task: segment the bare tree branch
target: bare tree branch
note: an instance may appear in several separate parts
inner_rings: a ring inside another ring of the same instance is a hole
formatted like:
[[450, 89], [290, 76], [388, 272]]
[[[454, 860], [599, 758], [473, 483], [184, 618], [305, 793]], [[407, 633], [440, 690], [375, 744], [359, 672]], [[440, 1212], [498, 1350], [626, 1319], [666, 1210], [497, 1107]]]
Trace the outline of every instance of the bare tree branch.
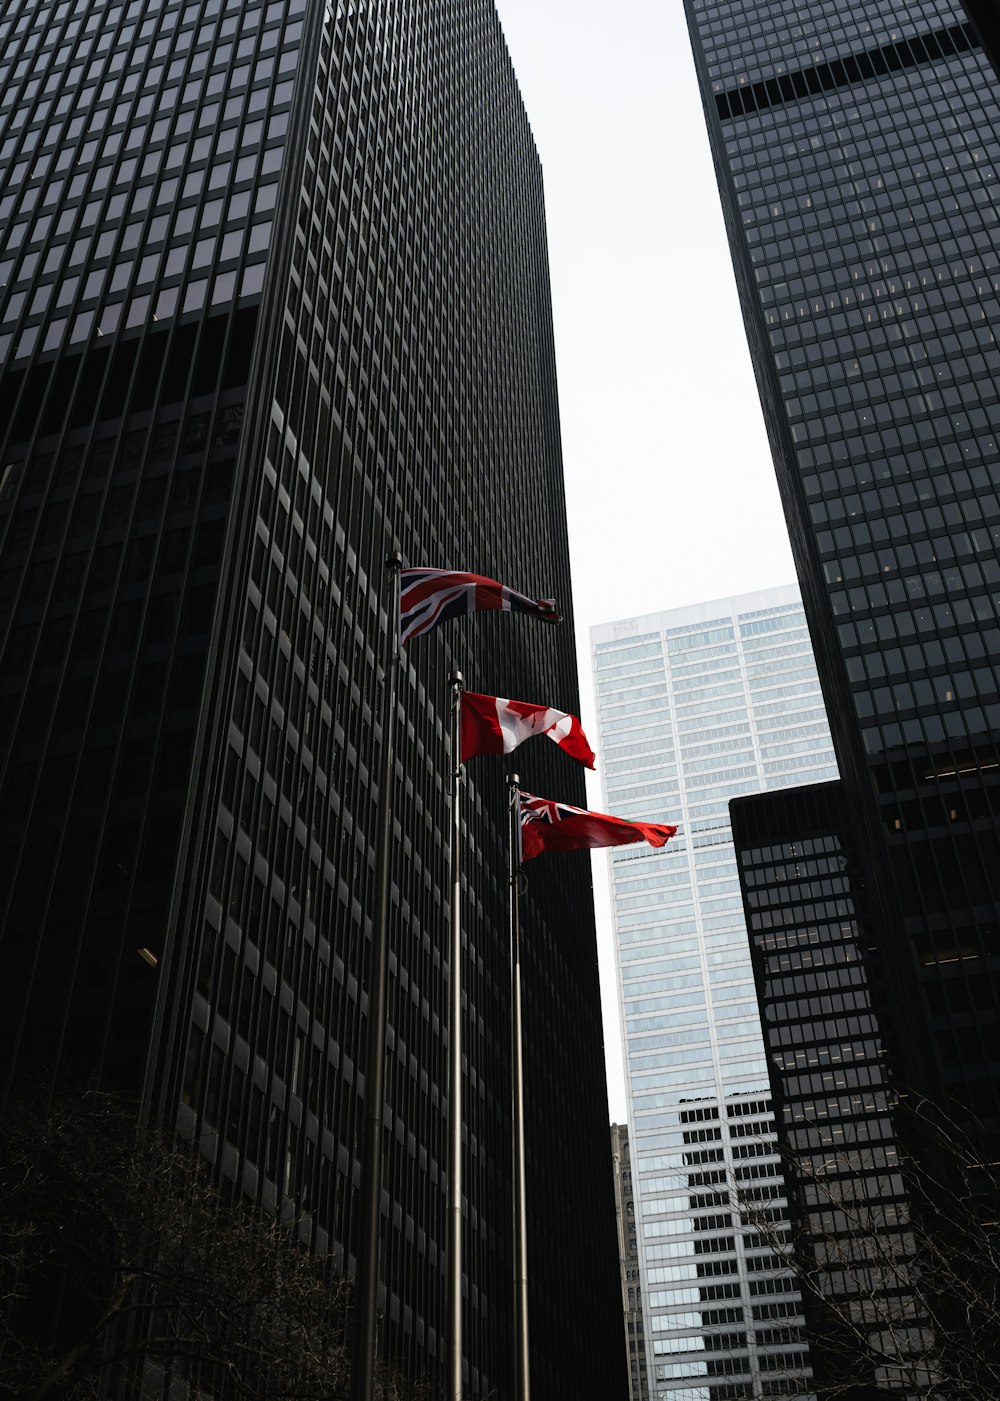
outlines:
[[[251, 1202], [213, 1186], [198, 1152], [140, 1124], [131, 1109], [105, 1094], [59, 1100], [43, 1110], [20, 1104], [0, 1120], [0, 1395], [44, 1401], [92, 1401], [124, 1391], [148, 1394], [151, 1366], [161, 1374], [156, 1389], [194, 1401], [334, 1401], [348, 1395], [353, 1286], [300, 1244], [291, 1227], [269, 1216]], [[383, 1366], [379, 1379], [386, 1401], [416, 1401], [422, 1390]]]
[[884, 1171], [875, 1171], [858, 1144], [832, 1146], [823, 1154], [782, 1148], [790, 1191], [797, 1200], [791, 1229], [745, 1190], [732, 1195], [742, 1226], [753, 1230], [777, 1253], [785, 1253], [806, 1300], [817, 1371], [816, 1392], [825, 1398], [856, 1396], [948, 1401], [998, 1401], [1000, 1385], [1000, 1167], [984, 1129], [973, 1139], [927, 1101], [902, 1097], [892, 1110], [898, 1148]]

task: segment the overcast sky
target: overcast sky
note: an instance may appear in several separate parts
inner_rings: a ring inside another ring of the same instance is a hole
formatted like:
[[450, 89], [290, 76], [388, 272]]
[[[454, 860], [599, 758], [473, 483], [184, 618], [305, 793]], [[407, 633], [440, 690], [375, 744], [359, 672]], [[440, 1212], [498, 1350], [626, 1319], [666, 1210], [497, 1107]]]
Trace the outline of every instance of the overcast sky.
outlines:
[[[563, 440], [585, 728], [595, 731], [588, 636], [592, 624], [791, 582], [795, 576], [743, 330], [681, 0], [622, 0], [614, 6], [589, 0], [496, 0], [543, 165]], [[622, 1122], [626, 1114], [605, 856], [594, 861], [611, 1118]], [[590, 801], [600, 807], [600, 782], [593, 783]]]

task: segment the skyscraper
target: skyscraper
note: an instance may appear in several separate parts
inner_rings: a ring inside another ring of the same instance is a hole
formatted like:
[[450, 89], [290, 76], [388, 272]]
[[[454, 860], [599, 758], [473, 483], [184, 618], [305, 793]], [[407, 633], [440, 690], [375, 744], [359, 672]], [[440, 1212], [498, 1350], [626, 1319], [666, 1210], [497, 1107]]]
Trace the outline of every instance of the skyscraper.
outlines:
[[[727, 805], [733, 795], [836, 777], [836, 767], [801, 603], [795, 587], [784, 587], [595, 627], [592, 637], [606, 804], [611, 812], [679, 823], [679, 833], [662, 851], [625, 847], [611, 856], [613, 902], [647, 1351], [656, 1401], [723, 1401], [723, 1397], [809, 1396], [809, 1358], [799, 1339], [800, 1300], [781, 1253], [733, 1209], [736, 1194], [762, 1204], [780, 1232], [786, 1199]], [[781, 1326], [775, 1331], [762, 1307], [780, 1301]]]
[[642, 1310], [638, 1242], [628, 1129], [625, 1124], [612, 1124], [611, 1132], [623, 1308], [629, 1370], [629, 1401], [649, 1401], [649, 1379]]
[[[933, 1334], [906, 1277], [908, 1259], [915, 1254], [914, 1233], [894, 1118], [897, 1101], [875, 991], [879, 937], [871, 922], [855, 833], [837, 781], [734, 798], [730, 811], [781, 1146], [788, 1168], [790, 1210], [816, 1384], [880, 1387], [911, 1395]], [[781, 1307], [768, 1316], [782, 1318]]]
[[[154, 1113], [199, 1139], [218, 1172], [267, 1205], [297, 1212], [315, 1247], [354, 1270], [367, 1008], [383, 640], [392, 618], [382, 561], [398, 545], [408, 563], [477, 569], [571, 606], [540, 167], [493, 5], [481, 0], [456, 12], [311, 0], [5, 0], [0, 9], [2, 534], [0, 704], [1, 1032], [5, 1083], [86, 1081], [141, 1092]], [[400, 691], [383, 1220], [384, 1349], [412, 1375], [435, 1372], [442, 1352], [444, 1150], [447, 980], [446, 673], [456, 664], [479, 687], [577, 706], [572, 627], [541, 629], [522, 619], [491, 617], [441, 630], [407, 650]], [[572, 858], [534, 873], [525, 909], [525, 1014], [534, 1375], [541, 1395], [618, 1396], [624, 1384], [592, 909]], [[466, 1372], [470, 1394], [508, 1394], [511, 1302], [506, 792], [497, 766], [481, 760], [466, 783]], [[583, 800], [581, 780], [544, 752], [524, 766], [539, 787]]]
[[996, 1121], [999, 1078], [995, 994], [982, 995], [1000, 964], [1000, 554], [1000, 419], [995, 174], [1000, 156], [1000, 87], [961, 6], [944, 0], [918, 6], [897, 3], [725, 5], [689, 0], [686, 7], [746, 325], [837, 753], [867, 868], [866, 886], [881, 900], [886, 988], [893, 1004], [902, 1079], [940, 1099], [962, 1103], [971, 1118]]

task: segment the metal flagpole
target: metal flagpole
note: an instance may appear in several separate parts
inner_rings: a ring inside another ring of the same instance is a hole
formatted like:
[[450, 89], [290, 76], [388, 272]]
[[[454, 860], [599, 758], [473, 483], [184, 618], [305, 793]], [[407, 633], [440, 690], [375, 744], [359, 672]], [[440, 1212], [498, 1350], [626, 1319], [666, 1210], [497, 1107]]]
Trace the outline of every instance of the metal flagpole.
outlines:
[[452, 720], [451, 847], [452, 881], [450, 963], [449, 1067], [448, 1090], [449, 1124], [447, 1219], [447, 1323], [448, 1327], [446, 1401], [462, 1401], [463, 1390], [462, 1225], [462, 1027], [461, 861], [459, 792], [462, 776], [461, 753], [461, 699], [464, 683], [461, 673], [453, 670], [449, 679], [452, 690]]
[[402, 559], [396, 551], [385, 558], [391, 584], [384, 670], [381, 761], [379, 785], [379, 822], [376, 859], [375, 903], [368, 988], [368, 1013], [364, 1119], [362, 1133], [362, 1169], [355, 1299], [355, 1321], [351, 1378], [351, 1401], [373, 1401], [379, 1266], [379, 1237], [382, 1179], [382, 1129], [384, 1117], [388, 964], [388, 929], [391, 898], [391, 859], [393, 828], [397, 681], [400, 657], [399, 632], [399, 583]]
[[524, 1118], [524, 1087], [520, 918], [520, 805], [519, 776], [513, 773], [508, 780], [509, 798], [509, 856], [511, 967], [511, 1036], [514, 1208], [514, 1347], [515, 1401], [530, 1401], [527, 1253], [526, 1176]]

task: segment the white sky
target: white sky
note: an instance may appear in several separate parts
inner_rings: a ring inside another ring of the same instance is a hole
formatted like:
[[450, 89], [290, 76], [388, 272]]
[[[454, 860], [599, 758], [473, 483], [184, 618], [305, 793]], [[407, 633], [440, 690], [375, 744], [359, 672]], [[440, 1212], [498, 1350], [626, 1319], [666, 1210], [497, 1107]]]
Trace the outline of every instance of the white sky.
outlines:
[[[593, 624], [791, 582], [795, 576], [745, 339], [681, 0], [497, 0], [497, 6], [543, 164], [584, 726], [596, 740], [588, 630]], [[605, 856], [593, 859], [611, 1120], [627, 1118]], [[600, 808], [599, 779], [590, 786], [590, 801]]]

